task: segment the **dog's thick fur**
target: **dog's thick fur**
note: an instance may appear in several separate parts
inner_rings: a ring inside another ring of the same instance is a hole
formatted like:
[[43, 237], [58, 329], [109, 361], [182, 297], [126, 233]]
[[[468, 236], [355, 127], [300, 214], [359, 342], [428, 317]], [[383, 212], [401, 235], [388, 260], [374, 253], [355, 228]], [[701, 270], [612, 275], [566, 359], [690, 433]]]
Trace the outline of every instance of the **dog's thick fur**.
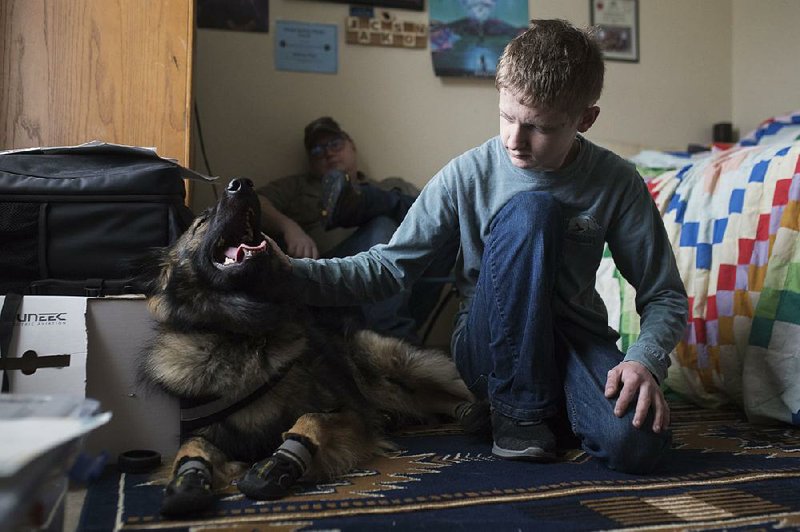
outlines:
[[237, 398], [246, 390], [271, 380], [265, 394], [225, 418], [199, 429], [180, 447], [162, 511], [173, 514], [194, 513], [213, 503], [211, 470], [218, 488], [230, 461], [257, 462], [251, 472], [258, 481], [280, 482], [279, 491], [245, 493], [260, 499], [282, 495], [296, 478], [269, 479], [277, 450], [288, 437], [298, 442], [314, 456], [301, 474], [308, 479], [326, 479], [343, 473], [389, 446], [383, 431], [388, 415], [423, 418], [436, 414], [452, 415], [475, 400], [459, 377], [453, 362], [442, 352], [423, 349], [364, 330], [347, 331], [320, 322], [316, 311], [295, 302], [289, 268], [266, 244], [260, 230], [259, 203], [249, 180], [232, 180], [217, 205], [202, 213], [172, 247], [165, 249], [150, 277], [148, 306], [158, 325], [157, 337], [144, 354], [142, 368], [145, 379], [180, 399]]

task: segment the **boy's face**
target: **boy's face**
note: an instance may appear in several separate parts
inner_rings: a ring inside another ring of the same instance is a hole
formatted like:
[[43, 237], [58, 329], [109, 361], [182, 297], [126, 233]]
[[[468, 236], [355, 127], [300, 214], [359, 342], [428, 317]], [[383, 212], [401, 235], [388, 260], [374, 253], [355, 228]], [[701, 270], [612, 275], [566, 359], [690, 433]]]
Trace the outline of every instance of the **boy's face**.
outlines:
[[577, 152], [576, 133], [587, 131], [595, 121], [600, 109], [594, 106], [583, 111], [580, 116], [574, 118], [564, 112], [541, 109], [521, 104], [517, 94], [501, 87], [499, 99], [500, 136], [506, 151], [513, 165], [519, 168], [542, 171], [555, 171], [565, 166], [573, 160]]

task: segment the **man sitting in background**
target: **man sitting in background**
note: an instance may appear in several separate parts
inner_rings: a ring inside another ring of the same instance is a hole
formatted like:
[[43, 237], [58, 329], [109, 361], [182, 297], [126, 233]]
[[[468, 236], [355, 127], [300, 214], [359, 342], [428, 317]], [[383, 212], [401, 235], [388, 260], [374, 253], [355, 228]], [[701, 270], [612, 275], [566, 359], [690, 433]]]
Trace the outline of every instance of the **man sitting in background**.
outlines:
[[[377, 183], [358, 170], [356, 146], [351, 137], [331, 117], [321, 117], [308, 124], [304, 131], [304, 143], [309, 162], [309, 171], [275, 180], [258, 189], [264, 225], [269, 233], [277, 238], [289, 256], [300, 258], [339, 257], [350, 256], [389, 241], [419, 192], [414, 186], [399, 178], [389, 178]], [[417, 329], [424, 322], [438, 297], [440, 286], [419, 284], [411, 291], [404, 291], [384, 301], [362, 305], [367, 327], [381, 333], [419, 343]], [[430, 276], [446, 276], [451, 266], [434, 264], [429, 271]]]

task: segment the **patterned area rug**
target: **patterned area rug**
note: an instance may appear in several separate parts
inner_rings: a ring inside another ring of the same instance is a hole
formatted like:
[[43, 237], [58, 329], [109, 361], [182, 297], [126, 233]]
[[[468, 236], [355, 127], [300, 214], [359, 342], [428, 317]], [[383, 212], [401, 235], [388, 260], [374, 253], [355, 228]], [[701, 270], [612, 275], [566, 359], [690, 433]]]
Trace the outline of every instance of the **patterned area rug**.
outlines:
[[163, 484], [145, 475], [125, 475], [111, 471], [89, 489], [78, 530], [225, 530], [229, 531], [360, 530], [555, 530], [739, 530], [800, 529], [800, 431], [793, 427], [752, 427], [737, 412], [704, 410], [681, 404], [673, 406], [674, 454], [669, 470], [643, 477], [614, 473], [579, 451], [570, 452], [555, 464], [534, 464], [501, 460], [491, 456], [490, 443], [470, 438], [449, 427], [405, 433], [394, 438], [402, 450], [391, 456], [377, 457], [365, 467], [328, 484], [303, 486], [290, 497], [276, 502], [254, 502], [242, 497], [232, 485], [214, 510], [193, 520], [166, 521], [158, 513]]

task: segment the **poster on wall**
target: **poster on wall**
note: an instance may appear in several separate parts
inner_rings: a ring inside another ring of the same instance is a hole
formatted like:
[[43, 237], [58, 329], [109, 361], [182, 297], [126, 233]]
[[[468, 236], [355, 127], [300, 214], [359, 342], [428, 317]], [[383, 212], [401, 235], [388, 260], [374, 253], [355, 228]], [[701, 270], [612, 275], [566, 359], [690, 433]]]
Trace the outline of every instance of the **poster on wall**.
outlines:
[[597, 27], [597, 35], [600, 45], [603, 50], [605, 59], [616, 61], [639, 62], [638, 0], [591, 0], [591, 24]]
[[287, 21], [276, 21], [275, 42], [275, 61], [277, 70], [281, 70], [301, 72], [336, 73], [338, 64], [337, 35], [337, 26], [332, 24], [322, 24]]
[[217, 29], [248, 32], [268, 32], [269, 25], [268, 8], [268, 0], [197, 0], [196, 20], [198, 28]]
[[494, 78], [498, 59], [506, 45], [511, 39], [525, 30], [528, 25], [528, 0], [429, 0], [430, 14], [429, 35], [434, 71], [437, 76], [450, 76], [488, 78]]

